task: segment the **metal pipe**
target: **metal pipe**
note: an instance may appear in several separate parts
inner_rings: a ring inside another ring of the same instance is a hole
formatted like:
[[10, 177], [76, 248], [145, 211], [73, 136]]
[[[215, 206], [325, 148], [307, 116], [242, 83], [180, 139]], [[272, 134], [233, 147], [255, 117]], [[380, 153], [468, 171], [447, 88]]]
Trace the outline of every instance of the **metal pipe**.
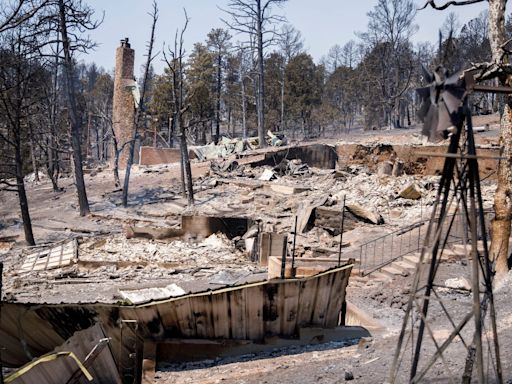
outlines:
[[[0, 262], [0, 318], [1, 318], [2, 298], [2, 282], [3, 268], [3, 264], [4, 263]], [[2, 384], [4, 383], [3, 370], [2, 357], [1, 355], [2, 349], [0, 346], [0, 383]]]
[[363, 275], [364, 273], [364, 266], [363, 253], [362, 248], [363, 250], [363, 245], [361, 245], [360, 248], [360, 253], [359, 257], [360, 263], [360, 274]]
[[294, 273], [295, 267], [295, 259], [296, 241], [297, 230], [298, 220], [298, 216], [295, 216], [295, 225], [293, 241], [292, 258], [292, 267], [291, 265], [292, 271], [292, 273], [295, 277], [295, 271]]
[[341, 212], [341, 216], [340, 233], [339, 251], [338, 256], [338, 266], [342, 265], [341, 264], [342, 243], [344, 227], [344, 213], [345, 209], [346, 195], [344, 195], [343, 200], [343, 204]]

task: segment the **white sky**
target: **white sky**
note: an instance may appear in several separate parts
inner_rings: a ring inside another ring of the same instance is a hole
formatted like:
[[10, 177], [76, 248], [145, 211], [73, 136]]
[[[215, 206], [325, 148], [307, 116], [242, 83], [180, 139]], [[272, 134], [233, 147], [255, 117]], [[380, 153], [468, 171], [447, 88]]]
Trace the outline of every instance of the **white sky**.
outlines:
[[[305, 47], [317, 62], [335, 44], [342, 45], [352, 39], [356, 39], [354, 32], [365, 30], [368, 22], [367, 14], [376, 4], [378, 0], [289, 0], [281, 9], [277, 9], [278, 13], [284, 15], [295, 28], [301, 31], [305, 41]], [[140, 67], [144, 60], [145, 44], [149, 37], [151, 20], [147, 13], [151, 10], [152, 0], [84, 0], [96, 10], [99, 18], [104, 11], [104, 22], [99, 28], [91, 33], [91, 38], [100, 45], [95, 51], [80, 57], [86, 62], [94, 62], [108, 70], [112, 70], [114, 66], [115, 49], [119, 44], [119, 40], [127, 36], [136, 52], [136, 74], [140, 73]], [[218, 7], [225, 7], [227, 0], [157, 0], [160, 15], [157, 26], [157, 38], [155, 49], [161, 52], [164, 41], [173, 42], [176, 28], [181, 28], [184, 20], [183, 10], [185, 6], [190, 19], [188, 29], [185, 35], [185, 45], [189, 53], [194, 43], [205, 40], [207, 33], [214, 27], [225, 27], [219, 18], [226, 16]], [[444, 11], [437, 11], [429, 8], [418, 12], [416, 19], [419, 29], [414, 38], [414, 42], [427, 41], [436, 42], [439, 29], [450, 10], [456, 12], [462, 25], [487, 8], [487, 1], [482, 3], [459, 7], [454, 7]], [[160, 56], [153, 62], [156, 72], [161, 73], [163, 66]], [[423, 4], [423, 0], [414, 0], [418, 7]]]

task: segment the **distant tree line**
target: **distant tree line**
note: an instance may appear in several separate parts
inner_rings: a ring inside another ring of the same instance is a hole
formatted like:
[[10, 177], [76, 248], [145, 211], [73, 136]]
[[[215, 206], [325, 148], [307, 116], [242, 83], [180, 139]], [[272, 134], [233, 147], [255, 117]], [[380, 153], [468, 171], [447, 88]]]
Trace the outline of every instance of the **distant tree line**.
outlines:
[[[358, 38], [343, 45], [334, 45], [318, 64], [305, 49], [300, 32], [282, 20], [279, 26], [274, 25], [273, 36], [264, 47], [263, 63], [264, 73], [264, 108], [260, 107], [259, 86], [261, 80], [257, 47], [248, 32], [247, 41], [236, 40], [244, 37], [237, 29], [212, 29], [204, 42], [198, 42], [183, 62], [184, 80], [184, 91], [189, 97], [189, 107], [183, 117], [188, 127], [188, 141], [193, 144], [202, 145], [219, 140], [219, 136], [238, 137], [258, 136], [259, 120], [258, 110], [264, 109], [264, 129], [284, 133], [298, 139], [345, 133], [356, 127], [364, 129], [405, 128], [417, 122], [416, 113], [419, 102], [414, 90], [422, 84], [421, 66], [431, 67], [441, 63], [453, 71], [461, 70], [473, 63], [490, 59], [490, 48], [487, 36], [487, 17], [485, 12], [461, 27], [454, 13], [449, 14], [440, 32], [440, 41], [433, 43], [413, 44], [411, 40], [417, 29], [414, 20], [416, 9], [412, 1], [398, 0], [381, 0], [369, 14], [368, 30], [358, 33]], [[167, 67], [163, 73], [153, 76], [147, 112], [149, 116], [146, 138], [147, 145], [173, 146], [176, 134], [173, 117], [172, 74]], [[498, 106], [492, 95], [474, 98], [475, 113], [488, 113], [497, 110]]]

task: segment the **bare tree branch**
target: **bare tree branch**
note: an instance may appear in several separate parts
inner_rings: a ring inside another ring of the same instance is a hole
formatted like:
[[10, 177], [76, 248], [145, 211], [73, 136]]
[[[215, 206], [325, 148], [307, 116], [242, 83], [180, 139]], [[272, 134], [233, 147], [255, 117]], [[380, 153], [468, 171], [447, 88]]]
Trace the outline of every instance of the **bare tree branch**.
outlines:
[[460, 6], [473, 4], [482, 2], [487, 0], [474, 0], [452, 1], [448, 1], [448, 2], [441, 5], [437, 5], [435, 4], [435, 0], [429, 0], [420, 8], [417, 9], [420, 10], [427, 8], [429, 5], [434, 9], [438, 10], [442, 10], [446, 9], [451, 6]]

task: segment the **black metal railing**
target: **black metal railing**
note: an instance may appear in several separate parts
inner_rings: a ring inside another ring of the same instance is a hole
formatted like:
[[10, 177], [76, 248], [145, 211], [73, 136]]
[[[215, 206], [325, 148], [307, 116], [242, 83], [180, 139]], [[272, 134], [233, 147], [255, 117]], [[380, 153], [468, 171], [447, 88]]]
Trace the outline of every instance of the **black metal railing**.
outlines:
[[[359, 248], [360, 274], [366, 276], [409, 254], [418, 252], [425, 243], [425, 237], [429, 220], [424, 220], [411, 225], [397, 230], [364, 243]], [[444, 221], [442, 229], [442, 233], [449, 233], [446, 239], [446, 244], [463, 244], [469, 241], [469, 226], [461, 213], [456, 214], [448, 215]], [[490, 238], [490, 221], [493, 216], [493, 211], [484, 211], [484, 217], [486, 224], [486, 238]], [[481, 226], [478, 223], [478, 241], [484, 237], [481, 230]], [[431, 233], [431, 241], [436, 234]]]
[[360, 275], [365, 276], [391, 263], [399, 258], [411, 253], [416, 252], [422, 246], [422, 239], [427, 229], [422, 227], [429, 221], [425, 220], [387, 234], [372, 240], [361, 245], [359, 250], [360, 270]]

